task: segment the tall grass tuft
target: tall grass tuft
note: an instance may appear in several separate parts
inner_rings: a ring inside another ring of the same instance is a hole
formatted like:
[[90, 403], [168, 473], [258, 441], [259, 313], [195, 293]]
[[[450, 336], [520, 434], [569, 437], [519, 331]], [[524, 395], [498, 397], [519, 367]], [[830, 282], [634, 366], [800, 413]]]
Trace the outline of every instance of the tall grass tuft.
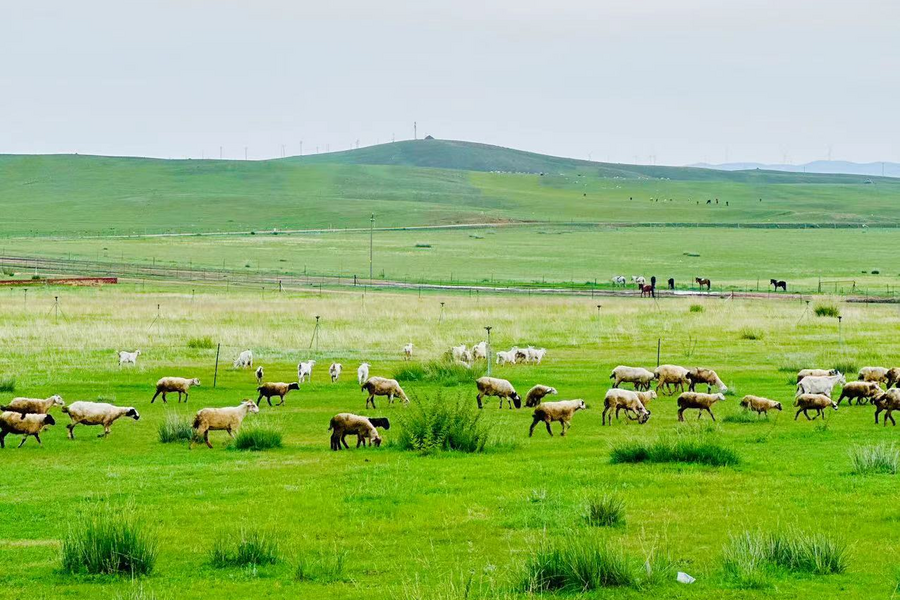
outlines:
[[764, 332], [760, 329], [748, 327], [745, 327], [740, 330], [739, 338], [743, 340], [762, 340], [764, 337]]
[[394, 374], [394, 378], [399, 382], [424, 382], [439, 383], [443, 385], [451, 385], [470, 384], [475, 380], [475, 375], [472, 370], [462, 365], [446, 360], [436, 360], [423, 363], [410, 363], [397, 370]]
[[844, 374], [852, 374], [858, 371], [856, 364], [847, 360], [835, 363], [832, 368]]
[[261, 451], [278, 448], [282, 448], [283, 440], [282, 432], [269, 424], [264, 423], [252, 423], [241, 428], [232, 443], [232, 447], [237, 450]]
[[120, 574], [132, 576], [147, 575], [153, 570], [157, 556], [156, 540], [146, 527], [127, 509], [116, 511], [109, 509], [100, 509], [93, 513], [86, 513], [76, 519], [62, 543], [61, 558], [63, 571], [75, 574], [107, 575]]
[[636, 587], [639, 583], [639, 562], [630, 558], [621, 548], [605, 542], [578, 537], [572, 537], [555, 546], [545, 546], [535, 551], [526, 561], [522, 587], [528, 592], [567, 592], [580, 593], [612, 587]]
[[692, 313], [700, 313], [704, 312], [704, 308], [702, 305], [698, 304], [691, 304], [689, 310]]
[[198, 349], [212, 349], [216, 347], [216, 345], [212, 337], [208, 336], [202, 336], [200, 337], [195, 337], [188, 340], [187, 345], [189, 348]]
[[192, 424], [190, 417], [183, 416], [173, 411], [167, 411], [163, 420], [158, 427], [158, 438], [161, 443], [172, 443], [177, 442], [190, 441], [193, 435]]
[[131, 589], [127, 592], [118, 594], [114, 596], [114, 600], [160, 600], [160, 598], [157, 594], [141, 585], [133, 585]]
[[439, 391], [432, 396], [414, 400], [399, 419], [400, 429], [396, 443], [401, 449], [428, 453], [438, 451], [456, 451], [470, 453], [483, 452], [489, 444], [495, 442], [491, 437], [489, 428], [482, 420], [483, 412], [476, 407], [473, 401], [458, 397], [454, 400], [446, 397]]
[[814, 309], [815, 315], [821, 317], [827, 317], [836, 318], [841, 315], [839, 309], [835, 304], [824, 304], [817, 304]]
[[900, 463], [900, 453], [894, 444], [881, 443], [872, 445], [859, 445], [850, 448], [849, 453], [854, 473], [863, 475], [872, 474], [896, 474]]
[[738, 464], [740, 460], [736, 452], [730, 448], [723, 445], [708, 434], [702, 432], [678, 432], [674, 435], [662, 436], [653, 441], [641, 440], [626, 441], [614, 447], [611, 454], [612, 464], [645, 462], [656, 463], [693, 463], [711, 466], [729, 466]]
[[300, 556], [295, 572], [295, 578], [299, 581], [312, 581], [322, 583], [330, 583], [344, 580], [347, 555], [347, 551], [335, 548], [332, 552], [328, 553], [305, 554]]
[[588, 499], [585, 518], [588, 524], [597, 527], [608, 527], [623, 526], [625, 523], [625, 501], [620, 497], [611, 493], [606, 493]]
[[0, 392], [4, 392], [11, 393], [15, 391], [16, 381], [14, 377], [5, 377], [0, 379]]
[[280, 561], [280, 555], [276, 537], [268, 532], [256, 530], [241, 530], [236, 537], [222, 536], [216, 543], [209, 556], [209, 563], [217, 568], [257, 566], [274, 564]]

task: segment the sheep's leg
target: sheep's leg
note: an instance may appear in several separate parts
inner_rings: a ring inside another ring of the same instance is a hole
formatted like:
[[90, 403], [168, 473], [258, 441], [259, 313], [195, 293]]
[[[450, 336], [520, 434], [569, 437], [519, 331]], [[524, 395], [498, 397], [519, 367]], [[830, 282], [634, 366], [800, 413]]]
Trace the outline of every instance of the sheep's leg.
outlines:
[[227, 432], [233, 441], [235, 439], [235, 435], [231, 427], [230, 426], [227, 430]]
[[716, 420], [713, 413], [712, 413], [710, 408], [706, 408], [706, 410], [709, 414], [713, 421], [715, 421]]
[[278, 406], [284, 405], [285, 401], [285, 397], [284, 395], [280, 395], [280, 401], [278, 404]]
[[154, 403], [155, 399], [160, 395], [161, 391], [157, 390], [155, 394], [151, 400], [151, 404]]
[[346, 442], [346, 433], [343, 433], [341, 437], [340, 442], [343, 444], [344, 448], [349, 449], [349, 447], [347, 443]]
[[482, 399], [482, 395], [480, 392], [476, 397], [479, 409], [481, 409], [483, 408]]
[[206, 444], [210, 449], [214, 447], [212, 445], [210, 442], [208, 437], [209, 433], [209, 430], [206, 430], [203, 435], [203, 438]]
[[370, 394], [366, 402], [366, 408], [370, 407], [369, 406], [370, 401], [374, 410], [376, 408], [374, 398], [374, 394]]
[[553, 435], [551, 427], [551, 423], [549, 420], [545, 420], [545, 424], [549, 435], [552, 437]]
[[533, 433], [534, 430], [536, 426], [540, 421], [540, 419], [536, 418], [534, 418], [529, 430], [529, 437], [532, 437]]
[[68, 425], [67, 424], [68, 433], [68, 437], [73, 440], [75, 439], [74, 432], [75, 423], [72, 423]]
[[5, 448], [5, 439], [8, 432], [4, 430], [0, 431], [0, 449], [1, 449]]
[[28, 434], [24, 434], [20, 443], [17, 447], [17, 448], [21, 448], [22, 446], [26, 441], [28, 437]]
[[566, 434], [567, 426], [566, 428], [566, 423], [565, 421], [561, 421], [561, 436], [565, 436]]
[[259, 406], [263, 397], [263, 396], [264, 395], [260, 394], [256, 402], [257, 406]]
[[889, 409], [886, 413], [884, 419], [884, 425], [886, 426], [888, 419], [890, 419], [894, 427], [895, 425], [896, 427], [896, 423], [892, 415], [893, 411]]
[[39, 436], [39, 433], [35, 433], [34, 436], [34, 437], [39, 445], [40, 446], [42, 446], [42, 442]]
[[878, 424], [879, 421], [878, 420], [880, 412], [882, 412], [882, 410], [880, 407], [876, 409], [875, 414], [875, 424]]
[[681, 422], [685, 421], [684, 420], [684, 418], [683, 414], [685, 409], [683, 408], [679, 408], [678, 413], [678, 420]]
[[797, 420], [800, 414], [803, 410], [802, 408], [797, 410], [795, 417], [795, 421]]
[[605, 407], [603, 412], [602, 415], [602, 425], [606, 425], [606, 419], [607, 413], [609, 410], [609, 406]]

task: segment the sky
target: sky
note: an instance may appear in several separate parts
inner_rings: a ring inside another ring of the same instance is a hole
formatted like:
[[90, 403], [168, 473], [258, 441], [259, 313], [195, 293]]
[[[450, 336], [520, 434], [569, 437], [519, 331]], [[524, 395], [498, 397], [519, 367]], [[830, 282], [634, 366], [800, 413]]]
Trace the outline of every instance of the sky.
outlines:
[[555, 155], [614, 162], [680, 164], [746, 161], [799, 163], [822, 159], [900, 162], [900, 1], [768, 0], [452, 0], [147, 0], [140, 2], [84, 0], [4, 0], [0, 18], [0, 153], [70, 153], [187, 158], [259, 159], [338, 150], [412, 138], [414, 121], [420, 136], [476, 141]]

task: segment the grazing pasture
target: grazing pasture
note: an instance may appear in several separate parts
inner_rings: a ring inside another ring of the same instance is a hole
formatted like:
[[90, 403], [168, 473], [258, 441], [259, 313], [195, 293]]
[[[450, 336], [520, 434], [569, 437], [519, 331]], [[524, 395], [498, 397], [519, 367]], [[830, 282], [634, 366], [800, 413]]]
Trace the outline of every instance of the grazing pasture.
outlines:
[[[57, 424], [16, 451], [12, 436], [0, 454], [0, 598], [192, 598], [227, 597], [294, 598], [526, 598], [541, 590], [562, 596], [588, 588], [587, 597], [639, 598], [890, 598], [896, 587], [899, 508], [895, 468], [861, 467], [863, 457], [877, 451], [891, 459], [898, 429], [873, 424], [873, 406], [842, 406], [822, 421], [791, 420], [798, 369], [840, 367], [853, 380], [858, 367], [900, 364], [895, 338], [900, 316], [895, 306], [848, 304], [833, 299], [844, 321], [804, 311], [803, 303], [705, 298], [648, 300], [604, 299], [601, 311], [588, 299], [337, 292], [319, 294], [277, 293], [155, 283], [91, 289], [32, 288], [26, 303], [20, 290], [0, 290], [0, 378], [11, 383], [0, 395], [0, 405], [18, 395], [107, 402], [140, 410], [141, 420], [121, 419], [102, 440], [96, 428], [82, 428], [74, 441], [66, 439], [66, 416], [53, 408]], [[576, 413], [566, 436], [528, 435], [533, 409], [500, 409], [490, 401], [471, 423], [490, 435], [482, 453], [445, 452], [409, 443], [409, 428], [428, 417], [429, 403], [445, 402], [449, 418], [469, 419], [475, 407], [475, 380], [487, 371], [483, 360], [463, 374], [415, 368], [439, 359], [451, 346], [484, 340], [489, 324], [493, 351], [531, 344], [549, 350], [540, 365], [492, 365], [492, 375], [508, 379], [521, 394], [539, 383], [557, 388], [556, 400], [583, 398], [589, 407]], [[714, 368], [730, 391], [714, 408], [718, 420], [677, 422], [675, 397], [660, 394], [645, 425], [624, 418], [605, 428], [599, 423], [611, 370], [618, 364], [655, 368], [659, 338], [661, 363]], [[256, 451], [227, 448], [227, 432], [211, 432], [212, 448], [189, 449], [183, 426], [200, 408], [233, 406], [257, 393], [253, 369], [232, 369], [233, 360], [248, 347], [269, 381], [295, 382], [299, 360], [317, 359], [311, 380], [287, 396], [285, 406], [263, 406], [244, 421]], [[68, 552], [64, 570], [62, 548], [83, 548], [78, 528], [88, 523], [95, 537], [135, 525], [134, 545], [148, 556], [136, 577], [80, 573], [76, 553]], [[380, 446], [331, 452], [328, 422], [339, 411], [391, 419]], [[412, 402], [368, 408], [353, 373], [361, 361], [371, 362], [370, 375], [397, 377]], [[157, 379], [167, 376], [198, 377], [188, 403], [150, 404]], [[738, 404], [745, 393], [779, 400], [786, 409], [766, 419], [744, 413]], [[136, 347], [143, 351], [137, 364], [120, 369], [116, 352]], [[614, 518], [597, 518], [603, 498], [615, 498]], [[331, 384], [327, 364], [342, 362], [346, 375]], [[102, 524], [97, 515], [121, 515], [122, 528]], [[676, 570], [697, 578], [690, 586], [674, 582]], [[405, 362], [399, 349], [411, 341], [417, 351]], [[825, 557], [827, 566], [810, 566], [809, 556]], [[316, 314], [321, 317], [318, 339], [312, 339]], [[613, 456], [642, 456], [641, 461], [613, 460]], [[256, 443], [276, 435], [281, 444]]]

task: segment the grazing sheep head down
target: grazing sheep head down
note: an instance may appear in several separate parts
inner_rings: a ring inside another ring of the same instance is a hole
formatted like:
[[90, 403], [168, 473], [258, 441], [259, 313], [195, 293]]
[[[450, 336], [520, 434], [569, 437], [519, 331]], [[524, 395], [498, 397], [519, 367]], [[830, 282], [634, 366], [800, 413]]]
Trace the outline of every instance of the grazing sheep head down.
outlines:
[[136, 421], [140, 419], [140, 416], [137, 410], [133, 408], [126, 409], [125, 416], [128, 417], [132, 418]]
[[511, 398], [512, 398], [515, 408], [517, 409], [521, 408], [521, 397], [516, 393], [514, 393]]
[[639, 424], [643, 424], [647, 422], [651, 416], [651, 412], [647, 410], [645, 410], [645, 412], [639, 416], [638, 421]]

